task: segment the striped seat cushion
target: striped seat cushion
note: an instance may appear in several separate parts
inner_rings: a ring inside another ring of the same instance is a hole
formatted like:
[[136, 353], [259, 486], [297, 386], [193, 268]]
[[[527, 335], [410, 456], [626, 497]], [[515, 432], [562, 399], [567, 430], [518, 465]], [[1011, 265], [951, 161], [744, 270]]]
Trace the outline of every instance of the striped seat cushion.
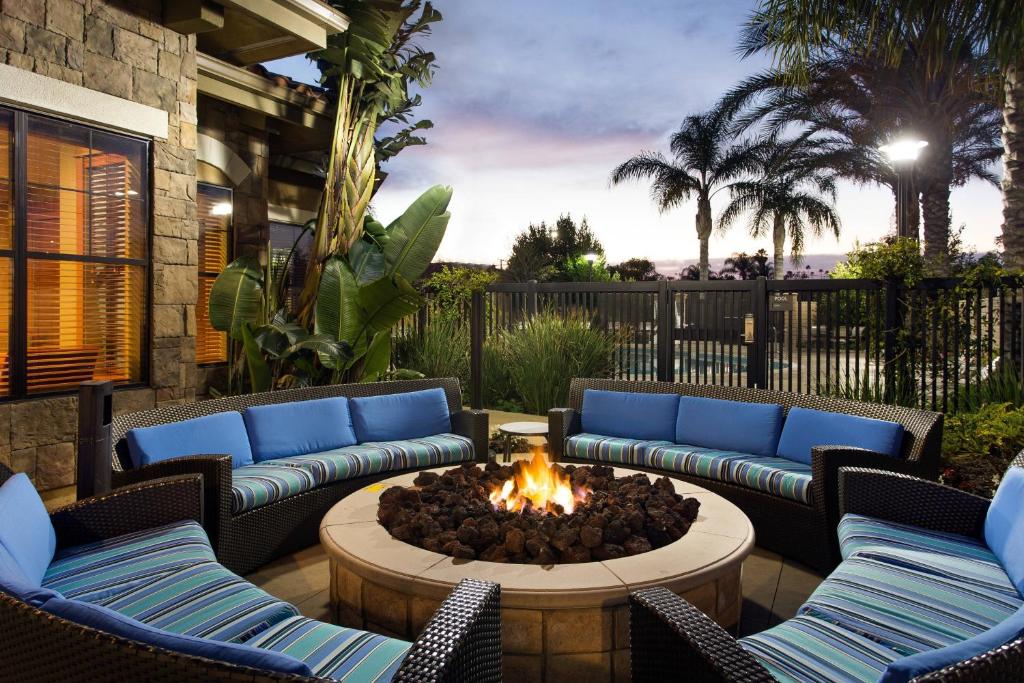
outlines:
[[474, 456], [472, 440], [459, 435], [447, 433], [437, 435], [407, 440], [380, 442], [366, 442], [362, 447], [376, 447], [384, 450], [391, 463], [389, 469], [396, 470], [454, 463], [472, 460]]
[[370, 444], [361, 444], [322, 452], [263, 461], [263, 465], [281, 465], [301, 468], [310, 472], [318, 486], [360, 476], [382, 472], [391, 469], [392, 457], [388, 450], [380, 445]]
[[900, 657], [898, 653], [862, 635], [825, 620], [809, 615], [799, 615], [766, 631], [739, 640], [740, 645], [772, 673], [776, 679], [783, 682], [844, 683], [873, 683], [878, 680], [887, 665]]
[[127, 590], [134, 586], [201, 563], [215, 561], [215, 556], [204, 531], [197, 522], [185, 521], [97, 542], [64, 549], [58, 552], [43, 578], [43, 585], [68, 597], [94, 602]]
[[298, 616], [280, 622], [246, 643], [250, 646], [287, 654], [306, 663], [315, 676], [358, 683], [383, 683], [391, 680], [411, 646], [410, 643], [366, 632], [333, 625]]
[[907, 550], [928, 552], [958, 558], [970, 559], [986, 562], [996, 561], [995, 557], [981, 539], [935, 531], [859, 515], [847, 514], [840, 521], [837, 531], [843, 558], [851, 557], [866, 549], [874, 552]]
[[240, 643], [285, 619], [299, 614], [296, 608], [273, 597], [215, 562], [206, 562], [139, 584], [115, 596], [95, 602], [154, 627], [173, 633], [206, 638], [219, 641]]
[[311, 470], [303, 468], [284, 465], [260, 463], [237, 468], [232, 471], [232, 514], [238, 514], [306, 492], [316, 487], [317, 483]]
[[661, 469], [736, 484], [806, 504], [810, 502], [812, 477], [810, 466], [783, 458], [762, 456], [684, 445], [668, 445], [638, 449], [638, 464]]
[[600, 461], [617, 465], [643, 465], [641, 454], [648, 449], [660, 446], [672, 445], [665, 441], [648, 441], [581, 433], [567, 438], [565, 446], [565, 453], [567, 457]]

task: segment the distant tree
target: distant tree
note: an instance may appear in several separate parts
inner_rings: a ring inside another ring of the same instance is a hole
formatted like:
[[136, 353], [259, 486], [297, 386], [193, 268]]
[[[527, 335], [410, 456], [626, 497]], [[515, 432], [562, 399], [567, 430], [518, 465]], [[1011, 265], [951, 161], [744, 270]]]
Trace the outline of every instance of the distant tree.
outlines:
[[591, 253], [601, 256], [605, 255], [602, 243], [597, 239], [584, 216], [577, 226], [570, 213], [559, 217], [554, 227], [552, 255], [559, 270], [564, 273], [567, 265], [571, 260]]
[[656, 281], [665, 279], [664, 276], [657, 272], [654, 262], [646, 258], [631, 258], [609, 268], [612, 271], [618, 274], [623, 281]]
[[603, 255], [592, 260], [582, 256], [576, 256], [568, 260], [564, 265], [561, 280], [571, 282], [604, 282], [617, 281], [621, 278], [617, 273], [608, 268]]
[[722, 270], [723, 275], [731, 275], [740, 280], [751, 280], [760, 277], [772, 278], [772, 267], [769, 262], [770, 258], [765, 249], [761, 249], [752, 255], [742, 252], [737, 253], [725, 260]]
[[530, 280], [547, 281], [555, 275], [554, 240], [546, 225], [542, 222], [538, 225], [531, 224], [525, 231], [516, 236], [504, 273], [505, 279], [515, 282], [526, 282]]
[[[701, 278], [701, 268], [699, 264], [693, 264], [683, 268], [680, 272], [677, 279], [680, 280], [697, 281], [705, 278]], [[715, 271], [709, 269], [707, 272], [707, 280], [732, 280], [736, 278], [733, 275]]]

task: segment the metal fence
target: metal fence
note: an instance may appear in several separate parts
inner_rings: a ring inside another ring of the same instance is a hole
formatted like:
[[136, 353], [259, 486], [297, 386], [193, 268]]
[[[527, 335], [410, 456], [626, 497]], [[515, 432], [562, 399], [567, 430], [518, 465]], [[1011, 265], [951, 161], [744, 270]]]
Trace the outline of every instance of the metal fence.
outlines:
[[[970, 286], [956, 279], [928, 280], [910, 288], [897, 281], [841, 280], [756, 281], [696, 281], [608, 283], [535, 283], [495, 284], [476, 294], [465, 315], [471, 320], [471, 393], [473, 405], [481, 405], [483, 346], [486, 336], [518, 329], [539, 313], [582, 316], [616, 338], [613, 376], [624, 379], [656, 380], [771, 388], [793, 392], [837, 395], [944, 410], [984, 398], [994, 385], [1024, 368], [1022, 333], [1024, 287], [1012, 280]], [[427, 325], [429, 313], [422, 313], [417, 326]]]

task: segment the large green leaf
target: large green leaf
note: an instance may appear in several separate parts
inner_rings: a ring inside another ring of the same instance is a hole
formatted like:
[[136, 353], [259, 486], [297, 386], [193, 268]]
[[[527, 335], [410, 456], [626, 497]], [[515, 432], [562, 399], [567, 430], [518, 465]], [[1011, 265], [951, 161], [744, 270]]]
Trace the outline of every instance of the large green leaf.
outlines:
[[248, 323], [243, 323], [240, 329], [252, 392], [270, 391], [272, 387], [271, 371], [261, 349], [255, 339]]
[[[390, 278], [384, 278], [359, 288], [357, 296], [366, 337], [389, 330], [402, 318], [416, 312], [422, 304], [422, 297], [401, 275]], [[353, 337], [345, 337], [351, 341]]]
[[379, 247], [364, 240], [358, 240], [351, 247], [348, 254], [348, 258], [354, 273], [358, 285], [364, 285], [374, 281], [384, 276], [385, 262], [383, 253]]
[[431, 263], [444, 236], [451, 215], [446, 211], [453, 193], [450, 186], [434, 186], [417, 198], [402, 215], [388, 227], [389, 240], [383, 248], [387, 275], [399, 275], [410, 281], [416, 281]]
[[322, 274], [316, 303], [315, 320], [315, 332], [354, 344], [356, 338], [365, 326], [362, 318], [358, 301], [359, 288], [354, 273], [346, 260], [341, 257], [332, 257], [326, 263]]
[[391, 335], [390, 330], [383, 330], [375, 334], [368, 348], [363, 360], [361, 382], [378, 381], [390, 369], [391, 353]]
[[220, 331], [228, 332], [233, 339], [242, 340], [242, 328], [244, 324], [257, 324], [262, 310], [263, 294], [263, 271], [257, 259], [252, 257], [241, 257], [230, 264], [218, 275], [211, 290], [209, 302], [209, 319], [213, 328]]

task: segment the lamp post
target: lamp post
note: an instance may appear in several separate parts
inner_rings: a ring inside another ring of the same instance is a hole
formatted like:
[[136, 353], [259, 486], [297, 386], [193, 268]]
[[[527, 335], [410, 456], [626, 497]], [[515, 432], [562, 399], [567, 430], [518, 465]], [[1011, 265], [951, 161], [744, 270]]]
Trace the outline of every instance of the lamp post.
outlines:
[[593, 265], [598, 257], [596, 253], [590, 252], [586, 254], [585, 253], [584, 258], [589, 264]]
[[911, 224], [910, 217], [911, 202], [916, 202], [913, 179], [914, 165], [922, 150], [929, 143], [912, 137], [898, 139], [879, 148], [889, 159], [897, 174], [896, 206], [897, 224], [897, 236], [919, 239], [918, 226]]

